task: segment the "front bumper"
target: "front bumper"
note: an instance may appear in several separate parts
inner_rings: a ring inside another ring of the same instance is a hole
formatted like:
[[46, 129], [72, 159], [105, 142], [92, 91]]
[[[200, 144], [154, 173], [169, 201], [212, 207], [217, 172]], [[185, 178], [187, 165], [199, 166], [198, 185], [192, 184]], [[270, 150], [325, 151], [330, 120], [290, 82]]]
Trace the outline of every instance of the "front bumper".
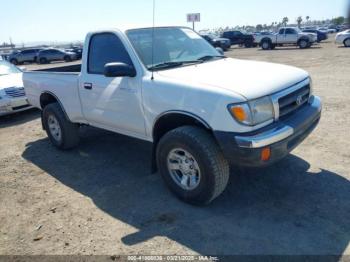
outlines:
[[26, 97], [12, 98], [6, 97], [2, 97], [0, 100], [0, 116], [6, 115], [19, 112], [33, 108], [34, 107], [30, 105], [27, 98]]
[[[311, 133], [317, 125], [321, 117], [322, 105], [321, 100], [317, 97], [313, 97], [310, 102], [298, 111], [294, 113], [294, 115], [283, 121], [279, 121], [261, 129], [247, 134], [239, 134], [228, 132], [215, 131], [214, 134], [226, 158], [233, 164], [243, 166], [249, 166], [256, 167], [269, 165], [285, 157]], [[270, 147], [271, 156], [268, 161], [261, 160], [261, 156], [262, 150], [267, 147]]]

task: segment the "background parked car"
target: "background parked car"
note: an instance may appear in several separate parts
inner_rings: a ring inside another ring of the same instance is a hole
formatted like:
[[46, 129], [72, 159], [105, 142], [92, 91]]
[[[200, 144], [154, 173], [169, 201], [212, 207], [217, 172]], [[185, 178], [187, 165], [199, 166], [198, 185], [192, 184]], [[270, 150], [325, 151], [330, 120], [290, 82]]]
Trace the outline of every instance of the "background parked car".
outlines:
[[26, 110], [32, 108], [32, 106], [28, 102], [27, 98], [26, 98], [22, 80], [22, 71], [18, 68], [9, 62], [4, 60], [0, 60], [0, 116], [18, 112]]
[[320, 27], [316, 30], [318, 30], [322, 32], [332, 34], [332, 33], [336, 33], [336, 29], [331, 29], [327, 27]]
[[302, 30], [303, 32], [312, 33], [318, 34], [317, 35], [317, 42], [320, 42], [328, 39], [328, 34], [325, 32], [315, 29], [306, 29]]
[[38, 59], [37, 57], [38, 62], [42, 64], [49, 63], [52, 61], [64, 61], [69, 62], [75, 60], [77, 60], [77, 54], [73, 52], [68, 52], [63, 50], [57, 49], [47, 49], [40, 51], [38, 54]]
[[231, 47], [231, 43], [230, 39], [225, 38], [221, 38], [213, 34], [202, 34], [201, 36], [206, 40], [213, 46], [215, 47], [219, 47], [226, 51]]
[[350, 47], [350, 29], [347, 30], [342, 32], [341, 32], [336, 35], [335, 42], [338, 44], [342, 44], [346, 47]]
[[67, 52], [72, 52], [76, 54], [77, 55], [77, 59], [81, 59], [82, 57], [82, 55], [83, 49], [79, 47], [73, 47], [69, 49], [64, 50]]
[[24, 63], [25, 62], [36, 62], [37, 60], [38, 52], [42, 49], [25, 49], [27, 50], [12, 52], [14, 53], [10, 54], [9, 59], [10, 62], [15, 65]]
[[256, 46], [254, 43], [254, 36], [251, 34], [247, 34], [243, 33], [240, 31], [227, 31], [223, 33], [222, 36], [224, 38], [230, 39], [231, 43], [231, 45], [243, 45], [248, 48], [255, 46]]

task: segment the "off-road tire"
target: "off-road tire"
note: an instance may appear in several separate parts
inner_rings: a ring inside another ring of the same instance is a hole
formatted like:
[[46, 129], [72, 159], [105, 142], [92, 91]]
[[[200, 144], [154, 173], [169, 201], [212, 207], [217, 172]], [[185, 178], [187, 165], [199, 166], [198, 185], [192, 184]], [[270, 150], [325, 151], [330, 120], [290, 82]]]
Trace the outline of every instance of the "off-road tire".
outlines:
[[[173, 193], [181, 200], [194, 205], [204, 205], [208, 204], [220, 195], [226, 187], [229, 179], [229, 165], [222, 152], [211, 134], [205, 130], [201, 128], [193, 126], [183, 126], [169, 132], [162, 137], [158, 144], [156, 153], [159, 170], [166, 184]], [[185, 190], [177, 184], [171, 176], [167, 163], [169, 153], [176, 148], [181, 148], [189, 152], [197, 161], [201, 174], [201, 178], [197, 187], [192, 190]]]
[[[43, 126], [46, 131], [49, 138], [53, 145], [62, 150], [70, 149], [73, 148], [79, 144], [79, 125], [73, 123], [69, 121], [66, 116], [61, 107], [59, 103], [52, 103], [48, 105], [43, 109], [42, 118]], [[49, 127], [48, 119], [50, 115], [53, 115], [57, 120], [59, 124], [61, 131], [61, 137], [60, 142], [56, 140], [51, 133]]]

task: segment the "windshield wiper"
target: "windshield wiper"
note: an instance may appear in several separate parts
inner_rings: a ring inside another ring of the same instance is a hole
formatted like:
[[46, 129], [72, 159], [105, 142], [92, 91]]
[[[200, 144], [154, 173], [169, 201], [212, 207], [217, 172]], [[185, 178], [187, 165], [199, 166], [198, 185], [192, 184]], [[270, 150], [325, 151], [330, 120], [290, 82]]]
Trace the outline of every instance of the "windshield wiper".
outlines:
[[164, 69], [168, 69], [177, 67], [182, 66], [186, 64], [194, 64], [201, 63], [204, 61], [200, 60], [195, 60], [191, 61], [173, 61], [163, 62], [155, 65], [151, 67], [149, 67], [149, 70]]
[[204, 56], [198, 59], [198, 60], [203, 62], [206, 61], [207, 61], [215, 59], [226, 58], [228, 57], [221, 55], [206, 55], [208, 56]]
[[226, 56], [220, 55], [206, 55], [208, 56], [204, 56], [196, 60], [192, 60], [176, 61], [169, 61], [160, 63], [148, 68], [151, 71], [159, 69], [168, 69], [178, 67], [189, 64], [196, 64], [211, 60], [216, 59], [226, 58]]

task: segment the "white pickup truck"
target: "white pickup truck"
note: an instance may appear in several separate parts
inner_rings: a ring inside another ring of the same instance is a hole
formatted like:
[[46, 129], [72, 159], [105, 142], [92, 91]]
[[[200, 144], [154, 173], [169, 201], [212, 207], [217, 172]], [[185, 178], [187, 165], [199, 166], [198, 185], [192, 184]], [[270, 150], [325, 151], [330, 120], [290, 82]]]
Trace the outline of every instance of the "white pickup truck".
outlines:
[[267, 50], [273, 49], [277, 46], [290, 45], [294, 45], [298, 46], [302, 49], [308, 48], [312, 46], [317, 40], [317, 34], [312, 33], [308, 33], [302, 32], [299, 28], [295, 27], [284, 27], [279, 29], [278, 33], [273, 34], [269, 34], [255, 35], [254, 42], [259, 45], [262, 49]]
[[79, 143], [79, 126], [89, 125], [151, 142], [154, 148], [152, 157], [153, 171], [159, 170], [167, 185], [180, 199], [193, 204], [207, 204], [223, 192], [228, 182], [230, 164], [259, 167], [269, 165], [283, 158], [303, 140], [318, 124], [321, 114], [321, 100], [312, 94], [312, 82], [308, 73], [300, 69], [289, 66], [260, 62], [232, 59], [223, 56], [205, 40], [191, 29], [182, 27], [158, 27], [121, 30], [108, 30], [89, 33], [86, 38], [83, 55], [82, 65], [69, 66], [46, 71], [24, 72], [24, 85], [30, 103], [42, 111], [42, 123], [52, 143], [60, 149], [70, 149]]

